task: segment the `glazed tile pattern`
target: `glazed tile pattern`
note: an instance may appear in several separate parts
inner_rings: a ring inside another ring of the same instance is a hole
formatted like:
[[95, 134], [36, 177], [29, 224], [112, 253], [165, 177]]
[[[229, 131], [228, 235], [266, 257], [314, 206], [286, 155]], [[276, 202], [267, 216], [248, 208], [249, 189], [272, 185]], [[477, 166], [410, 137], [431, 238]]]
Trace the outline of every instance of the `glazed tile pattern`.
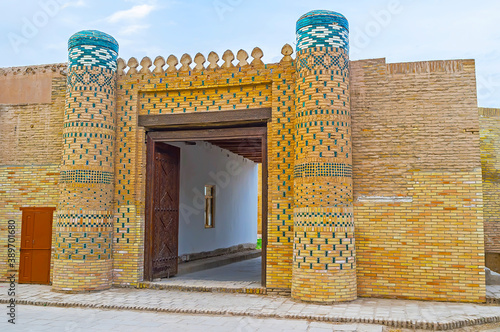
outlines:
[[114, 175], [112, 172], [108, 172], [91, 170], [71, 170], [67, 171], [61, 171], [61, 176], [60, 183], [91, 183], [112, 184], [114, 180]]
[[[85, 70], [81, 72], [71, 71], [68, 75], [68, 80], [67, 85], [75, 91], [81, 91], [87, 89], [91, 87], [96, 91], [110, 93], [114, 93], [115, 84], [113, 84], [114, 80], [114, 72], [116, 68], [110, 70], [107, 66], [102, 68], [94, 68], [94, 70]], [[85, 66], [80, 65], [76, 66], [72, 67], [80, 70]], [[95, 65], [89, 65], [95, 67]]]
[[112, 282], [113, 193], [114, 189], [115, 111], [115, 75], [117, 52], [117, 45], [112, 37], [96, 31], [83, 31], [72, 36], [69, 42], [69, 66], [63, 136], [63, 153], [60, 182], [61, 195], [56, 220], [53, 289], [60, 291], [85, 291], [109, 288]]
[[336, 177], [352, 177], [352, 166], [350, 165], [335, 163], [309, 163], [305, 164], [301, 164], [294, 168], [294, 178], [309, 177], [325, 176]]
[[[342, 72], [348, 72], [349, 68], [349, 60], [347, 54], [342, 52], [338, 53], [337, 49], [335, 53], [331, 53], [317, 54], [311, 52], [309, 53], [306, 52], [297, 64], [298, 71], [305, 69], [310, 70], [314, 70], [316, 66], [320, 71], [325, 69], [330, 70], [333, 68]], [[340, 47], [334, 47], [338, 49]]]
[[349, 32], [348, 22], [344, 16], [336, 12], [321, 10], [315, 10], [304, 15], [298, 20], [296, 29], [297, 39], [297, 50], [300, 50], [317, 47], [339, 47], [347, 51], [349, 48], [349, 40], [348, 36]]
[[[118, 54], [118, 44], [114, 38], [101, 32], [94, 30], [86, 30], [74, 34], [70, 39], [68, 44], [69, 58], [69, 72], [74, 67], [99, 67], [105, 69], [110, 69], [114, 72], [116, 69], [116, 61]], [[111, 86], [115, 84], [110, 84], [107, 86]]]
[[348, 33], [347, 24], [339, 14], [333, 12], [315, 11], [303, 16], [297, 23], [297, 97], [295, 122], [296, 138], [294, 174], [294, 235], [292, 283], [292, 297], [304, 301], [326, 303], [354, 300], [357, 296], [356, 283], [355, 248], [352, 197], [352, 168], [349, 93]]

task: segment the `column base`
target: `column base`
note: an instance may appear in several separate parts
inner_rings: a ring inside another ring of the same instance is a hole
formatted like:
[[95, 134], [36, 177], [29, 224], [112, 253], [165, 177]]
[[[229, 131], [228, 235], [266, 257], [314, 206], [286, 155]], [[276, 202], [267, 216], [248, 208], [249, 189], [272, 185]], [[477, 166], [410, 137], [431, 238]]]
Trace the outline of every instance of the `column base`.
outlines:
[[333, 271], [327, 270], [327, 271], [304, 269], [296, 269], [293, 271], [291, 295], [293, 299], [307, 302], [327, 304], [341, 302], [347, 302], [357, 299], [357, 292], [356, 269]]
[[112, 269], [113, 261], [112, 259], [100, 260], [66, 260], [56, 259], [54, 262], [53, 272], [52, 291], [68, 293], [74, 293], [100, 291], [111, 288], [112, 282]]

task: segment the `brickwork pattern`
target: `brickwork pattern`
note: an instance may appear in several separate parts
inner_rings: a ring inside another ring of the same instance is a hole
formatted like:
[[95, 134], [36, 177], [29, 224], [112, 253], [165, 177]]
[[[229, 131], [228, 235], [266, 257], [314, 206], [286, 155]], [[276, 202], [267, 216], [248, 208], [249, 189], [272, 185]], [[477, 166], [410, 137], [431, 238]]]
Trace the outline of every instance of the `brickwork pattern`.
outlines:
[[358, 269], [358, 296], [450, 301], [484, 302], [485, 298], [483, 232], [481, 221], [478, 217], [481, 211], [480, 205], [474, 203], [481, 188], [481, 172], [446, 172], [416, 171], [409, 174], [407, 178], [409, 189], [408, 195], [412, 198], [412, 202], [395, 202], [391, 204], [375, 202], [355, 202], [355, 210]]
[[62, 161], [61, 166], [60, 196], [55, 233], [56, 244], [53, 283], [53, 290], [74, 292], [105, 289], [110, 287], [112, 282], [112, 255], [114, 180], [115, 122], [115, 77], [117, 44], [111, 36], [95, 31], [82, 31], [72, 36], [69, 41], [69, 64], [64, 120]]
[[[295, 124], [296, 136], [294, 175], [294, 255], [292, 287], [292, 297], [305, 301], [322, 302], [350, 301], [356, 298], [356, 275], [354, 230], [352, 196], [352, 175], [351, 130], [349, 88], [348, 33], [347, 21], [340, 14], [322, 11], [314, 11], [303, 16], [297, 23], [297, 79]], [[330, 35], [338, 35], [342, 37], [338, 41]], [[325, 44], [330, 38], [336, 45]]]
[[485, 248], [486, 253], [500, 253], [500, 109], [480, 108], [479, 112], [481, 147], [481, 159], [483, 182], [483, 192], [484, 206], [483, 210], [484, 216]]
[[[16, 223], [16, 238], [15, 247], [20, 249], [22, 220], [22, 211], [18, 208], [27, 206], [32, 207], [56, 207], [59, 200], [59, 189], [58, 185], [60, 165], [56, 164], [54, 165], [38, 165], [0, 166], [0, 233], [6, 235], [0, 237], [0, 281], [7, 281], [7, 270], [11, 270], [7, 264], [7, 232], [8, 220], [14, 220]], [[19, 251], [17, 251], [16, 262], [17, 266], [19, 263]], [[55, 222], [52, 227], [55, 228]]]
[[52, 102], [44, 104], [0, 105], [0, 121], [1, 125], [0, 136], [0, 165], [48, 165], [59, 164], [61, 159], [62, 142], [61, 138], [62, 130], [62, 121], [64, 109], [64, 94], [66, 86], [65, 77], [57, 76], [52, 79]]
[[484, 279], [484, 255], [482, 201], [477, 108], [474, 61], [463, 60], [394, 64], [386, 64], [384, 58], [351, 62], [351, 97], [353, 154], [354, 218], [356, 222], [358, 295], [434, 300], [481, 302], [485, 300]]
[[[118, 121], [116, 167], [117, 180], [115, 191], [117, 205], [115, 209], [114, 268], [114, 279], [116, 284], [135, 284], [143, 278], [143, 246], [146, 150], [144, 140], [144, 129], [137, 126], [137, 115], [219, 111], [272, 107], [272, 118], [268, 126], [268, 166], [269, 172], [268, 207], [267, 286], [279, 289], [291, 289], [291, 274], [293, 231], [292, 207], [293, 203], [293, 172], [294, 144], [293, 120], [295, 70], [292, 60], [285, 57], [279, 64], [260, 64], [259, 50], [255, 49], [251, 56], [257, 57], [250, 63], [240, 61], [238, 65], [225, 65], [209, 68], [185, 70], [156, 68], [151, 72], [147, 65], [151, 61], [146, 58], [141, 61], [143, 68], [136, 70], [137, 62], [133, 57], [128, 63], [129, 71], [118, 77], [117, 100]], [[246, 52], [240, 50], [238, 59], [247, 59]], [[121, 211], [127, 211], [125, 218]]]
[[[0, 237], [0, 281], [6, 281], [8, 268], [7, 263], [7, 232], [8, 220], [14, 220], [16, 224], [15, 247], [20, 248], [22, 221], [22, 212], [19, 207], [56, 207], [59, 197], [59, 174], [62, 145], [62, 136], [66, 78], [58, 73], [53, 73], [51, 80], [51, 95], [43, 97], [52, 103], [40, 104], [0, 105], [0, 170], [0, 234], [6, 234]], [[16, 254], [16, 267], [19, 263], [19, 250]], [[23, 75], [13, 68], [12, 72]], [[36, 66], [33, 70], [43, 70]], [[60, 65], [53, 65], [59, 68], [64, 67]]]

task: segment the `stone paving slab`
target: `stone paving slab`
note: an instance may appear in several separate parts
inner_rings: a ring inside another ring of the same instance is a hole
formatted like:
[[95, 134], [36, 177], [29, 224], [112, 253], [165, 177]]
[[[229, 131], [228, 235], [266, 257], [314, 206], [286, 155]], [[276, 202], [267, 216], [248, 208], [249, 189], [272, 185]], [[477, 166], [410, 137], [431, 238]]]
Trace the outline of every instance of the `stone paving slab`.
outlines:
[[84, 332], [82, 331], [103, 332], [115, 331], [126, 332], [137, 332], [141, 331], [154, 332], [177, 331], [187, 332], [191, 331], [218, 332], [342, 332], [385, 332], [383, 326], [362, 324], [338, 324], [326, 322], [316, 322], [304, 320], [287, 320], [271, 318], [263, 318], [232, 316], [193, 315], [144, 311], [106, 310], [90, 308], [68, 308], [19, 305], [17, 309], [17, 317], [15, 326], [9, 323], [2, 317], [0, 321], [0, 331], [4, 332], [27, 331], [46, 331], [50, 332], [63, 331]]
[[[50, 286], [17, 284], [16, 289], [16, 300], [18, 304], [55, 306], [88, 307], [104, 309], [114, 309], [137, 310], [192, 314], [246, 316], [262, 318], [304, 319], [314, 321], [345, 323], [379, 324], [391, 327], [402, 328], [436, 330], [448, 330], [483, 324], [500, 322], [500, 307], [474, 304], [361, 298], [351, 302], [332, 305], [321, 305], [296, 302], [289, 298], [283, 297], [225, 293], [206, 293], [118, 288], [92, 293], [70, 294], [52, 292]], [[2, 283], [0, 287], [0, 303], [7, 303], [9, 299], [7, 295], [8, 284]]]

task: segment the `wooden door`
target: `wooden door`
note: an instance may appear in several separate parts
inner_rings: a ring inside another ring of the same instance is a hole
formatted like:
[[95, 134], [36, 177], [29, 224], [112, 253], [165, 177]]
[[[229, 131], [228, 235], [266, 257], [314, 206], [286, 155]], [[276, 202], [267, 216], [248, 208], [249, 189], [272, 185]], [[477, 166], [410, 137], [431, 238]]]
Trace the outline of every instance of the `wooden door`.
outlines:
[[148, 234], [146, 234], [146, 241], [149, 241], [149, 253], [150, 257], [146, 259], [146, 278], [151, 279], [175, 276], [177, 272], [179, 216], [180, 167], [180, 149], [176, 147], [162, 143], [150, 143], [148, 148], [154, 151], [148, 151], [149, 156], [148, 165], [148, 179], [147, 198], [149, 207], [148, 212], [150, 225]]
[[19, 283], [26, 283], [49, 284], [50, 280], [50, 266], [51, 254], [52, 232], [52, 219], [54, 208], [22, 208], [21, 249], [20, 247]]

